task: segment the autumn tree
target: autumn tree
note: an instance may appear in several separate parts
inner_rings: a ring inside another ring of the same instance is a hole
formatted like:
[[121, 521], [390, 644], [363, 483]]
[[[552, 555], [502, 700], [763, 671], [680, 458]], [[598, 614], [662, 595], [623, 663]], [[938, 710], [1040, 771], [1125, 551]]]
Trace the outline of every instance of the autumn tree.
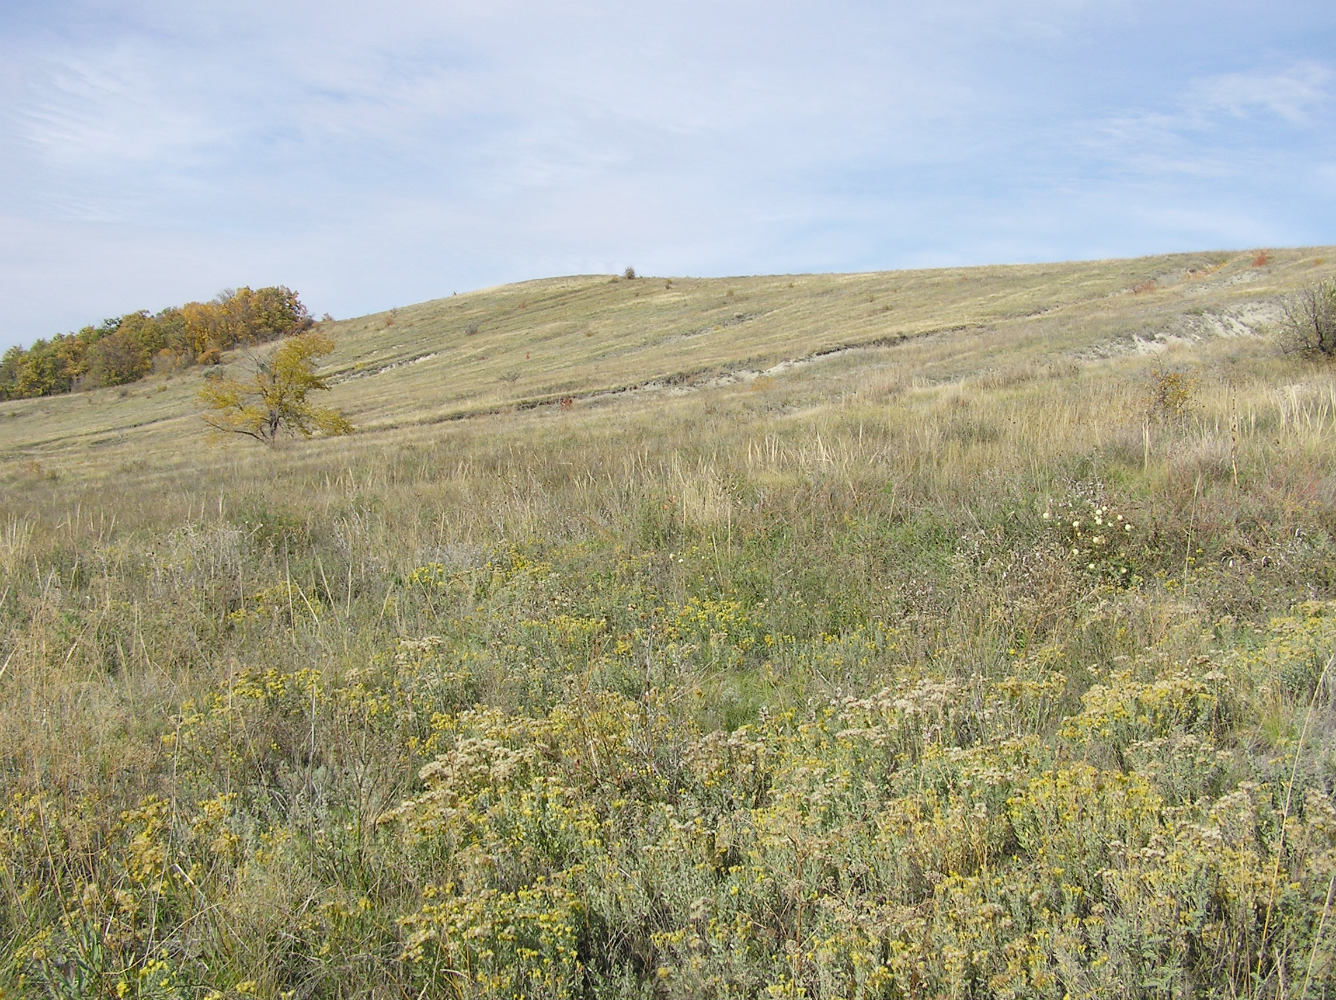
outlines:
[[249, 344], [267, 341], [307, 331], [314, 324], [306, 308], [300, 301], [296, 293], [281, 285], [254, 290], [244, 286], [222, 297], [218, 303], [231, 344]]
[[13, 398], [17, 397], [17, 388], [20, 369], [26, 352], [16, 345], [9, 348], [0, 358], [0, 400]]
[[244, 287], [224, 291], [209, 303], [192, 302], [180, 307], [169, 307], [151, 316], [146, 309], [106, 320], [99, 326], [86, 326], [77, 332], [39, 340], [29, 349], [13, 347], [0, 357], [0, 400], [67, 393], [77, 388], [120, 385], [139, 380], [151, 371], [170, 372], [191, 364], [217, 364], [224, 351], [306, 332], [315, 324], [297, 294], [283, 285], [254, 290]]
[[139, 380], [150, 370], [152, 355], [157, 348], [159, 339], [154, 319], [145, 311], [125, 315], [118, 319], [105, 321], [95, 340], [86, 349], [84, 361], [89, 384], [99, 386], [121, 385]]
[[201, 418], [217, 432], [244, 435], [271, 445], [284, 432], [308, 437], [316, 433], [336, 435], [350, 433], [352, 426], [339, 411], [315, 405], [308, 398], [309, 393], [328, 390], [328, 378], [316, 372], [316, 361], [333, 351], [333, 341], [327, 335], [313, 331], [287, 338], [268, 358], [257, 357], [252, 360], [250, 373], [241, 378], [224, 375], [208, 378], [198, 397], [207, 408]]
[[23, 398], [68, 392], [81, 373], [76, 342], [74, 336], [58, 335], [49, 340], [39, 339], [26, 351], [13, 360], [13, 384], [7, 395], [11, 398]]

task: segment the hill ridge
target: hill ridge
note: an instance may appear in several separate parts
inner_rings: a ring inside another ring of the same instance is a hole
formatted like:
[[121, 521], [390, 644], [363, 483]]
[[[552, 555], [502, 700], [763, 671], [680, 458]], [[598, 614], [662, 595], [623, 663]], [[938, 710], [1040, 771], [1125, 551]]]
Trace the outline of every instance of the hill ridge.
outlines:
[[[1336, 247], [1308, 247], [1252, 252], [1192, 252], [1133, 258], [852, 273], [668, 278], [579, 275], [530, 279], [320, 325], [337, 343], [326, 370], [333, 388], [328, 402], [346, 411], [363, 436], [558, 405], [564, 400], [603, 404], [665, 392], [714, 390], [769, 378], [796, 379], [819, 362], [846, 363], [856, 350], [872, 365], [886, 362], [871, 352], [894, 348], [905, 377], [938, 382], [1065, 358], [1085, 364], [1128, 351], [1143, 352], [1219, 334], [1258, 334], [1277, 319], [1282, 297], [1331, 274]], [[154, 376], [132, 387], [0, 404], [0, 463], [71, 454], [80, 441], [111, 451], [151, 451], [195, 427], [197, 370], [166, 377]], [[244, 353], [233, 352], [227, 365], [245, 365]]]

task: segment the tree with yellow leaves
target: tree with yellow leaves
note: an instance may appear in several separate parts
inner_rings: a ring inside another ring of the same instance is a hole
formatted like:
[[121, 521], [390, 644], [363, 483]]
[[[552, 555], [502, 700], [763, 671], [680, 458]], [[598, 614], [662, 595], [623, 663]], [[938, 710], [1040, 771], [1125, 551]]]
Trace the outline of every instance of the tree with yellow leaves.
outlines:
[[201, 417], [214, 431], [248, 436], [271, 445], [283, 431], [308, 437], [316, 433], [335, 435], [351, 433], [352, 427], [340, 411], [315, 405], [306, 398], [310, 392], [328, 390], [328, 379], [315, 371], [315, 361], [333, 351], [333, 341], [326, 335], [314, 331], [288, 338], [267, 358], [255, 358], [250, 374], [242, 378], [224, 375], [208, 378], [198, 397], [207, 408]]

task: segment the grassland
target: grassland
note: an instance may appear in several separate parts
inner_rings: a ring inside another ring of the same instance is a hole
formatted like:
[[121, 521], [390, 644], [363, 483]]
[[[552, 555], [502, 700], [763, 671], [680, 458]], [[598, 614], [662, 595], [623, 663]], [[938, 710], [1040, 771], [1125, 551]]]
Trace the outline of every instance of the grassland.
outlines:
[[1336, 248], [962, 270], [701, 280], [570, 278], [496, 288], [324, 326], [337, 342], [331, 399], [360, 429], [353, 438], [265, 447], [208, 443], [196, 414], [197, 373], [80, 395], [0, 403], [0, 985], [10, 995], [80, 997], [1312, 997], [1336, 995], [1336, 666], [1336, 372], [1276, 349], [1279, 297], [1333, 273]]

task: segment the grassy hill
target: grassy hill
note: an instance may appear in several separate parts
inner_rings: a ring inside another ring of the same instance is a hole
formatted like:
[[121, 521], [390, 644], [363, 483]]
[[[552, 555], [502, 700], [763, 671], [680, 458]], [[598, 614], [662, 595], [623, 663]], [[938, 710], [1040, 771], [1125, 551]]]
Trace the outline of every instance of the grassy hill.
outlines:
[[[1186, 254], [1128, 260], [863, 274], [691, 279], [580, 277], [539, 280], [455, 296], [325, 326], [340, 346], [330, 362], [340, 386], [333, 399], [367, 435], [574, 399], [602, 402], [631, 390], [711, 386], [771, 374], [862, 347], [859, 368], [893, 368], [908, 380], [949, 380], [1065, 359], [1081, 361], [1221, 334], [1259, 332], [1278, 317], [1277, 298], [1331, 273], [1335, 250], [1268, 251], [1266, 264], [1254, 267], [1255, 254]], [[196, 429], [194, 396], [201, 371], [88, 393], [0, 405], [0, 461], [70, 455], [86, 467], [85, 447], [120, 454], [119, 443], [137, 460], [154, 451], [175, 452]]]
[[1336, 990], [1336, 743], [1336, 371], [1277, 349], [1282, 297], [1336, 272], [1336, 247], [1009, 267], [720, 279], [578, 277], [527, 282], [323, 325], [336, 342], [330, 398], [360, 430], [354, 437], [257, 446], [209, 443], [196, 413], [200, 371], [89, 393], [0, 404], [0, 986], [17, 995], [184, 997], [783, 997], [1325, 996]]

